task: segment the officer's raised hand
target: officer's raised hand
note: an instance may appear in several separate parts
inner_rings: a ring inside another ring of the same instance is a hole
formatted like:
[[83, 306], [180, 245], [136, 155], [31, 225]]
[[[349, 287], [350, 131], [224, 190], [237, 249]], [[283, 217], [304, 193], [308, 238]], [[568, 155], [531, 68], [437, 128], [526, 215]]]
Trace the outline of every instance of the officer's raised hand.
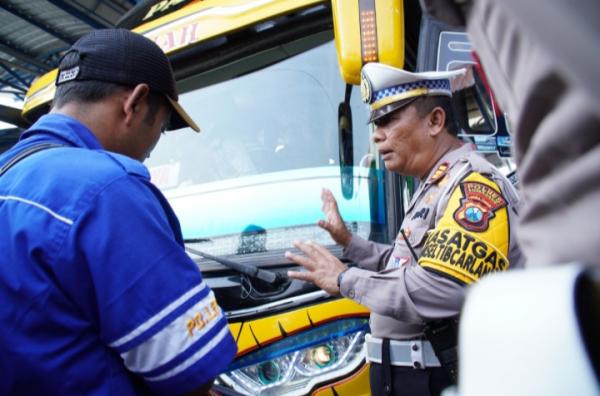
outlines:
[[317, 224], [322, 228], [328, 231], [334, 241], [342, 246], [347, 247], [350, 242], [352, 235], [350, 231], [346, 227], [339, 211], [336, 200], [329, 189], [324, 188], [321, 193], [322, 207], [322, 212], [325, 214], [326, 220], [319, 220]]
[[328, 293], [335, 296], [340, 294], [337, 282], [339, 274], [348, 268], [324, 247], [311, 241], [304, 243], [295, 241], [294, 246], [304, 253], [306, 256], [297, 255], [287, 251], [284, 256], [290, 261], [303, 266], [307, 270], [306, 272], [288, 271], [288, 278], [294, 279], [303, 280], [314, 284]]

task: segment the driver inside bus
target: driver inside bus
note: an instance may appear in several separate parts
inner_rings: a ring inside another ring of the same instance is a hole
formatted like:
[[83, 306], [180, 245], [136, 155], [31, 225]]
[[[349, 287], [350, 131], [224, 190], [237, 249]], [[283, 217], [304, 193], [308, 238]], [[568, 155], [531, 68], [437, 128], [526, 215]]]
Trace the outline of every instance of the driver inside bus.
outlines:
[[457, 365], [456, 346], [456, 321], [464, 299], [466, 287], [487, 274], [523, 266], [524, 262], [511, 225], [516, 219], [519, 199], [510, 182], [491, 164], [477, 154], [471, 144], [464, 144], [458, 137], [451, 105], [451, 81], [464, 75], [464, 71], [411, 73], [378, 63], [369, 63], [363, 67], [361, 87], [363, 98], [370, 108], [370, 120], [375, 126], [373, 138], [387, 170], [419, 179], [420, 184], [409, 205], [396, 240], [389, 246], [365, 240], [351, 233], [345, 226], [332, 193], [328, 189], [322, 192], [323, 209], [326, 219], [318, 222], [344, 250], [343, 258], [355, 263], [358, 267], [348, 267], [323, 247], [311, 241], [294, 243], [305, 255], [286, 253], [288, 259], [306, 268], [305, 272], [289, 271], [289, 277], [314, 283], [332, 295], [343, 295], [369, 308], [371, 334], [367, 336], [367, 358], [370, 362], [371, 389], [374, 395], [414, 395], [437, 394], [455, 381]]

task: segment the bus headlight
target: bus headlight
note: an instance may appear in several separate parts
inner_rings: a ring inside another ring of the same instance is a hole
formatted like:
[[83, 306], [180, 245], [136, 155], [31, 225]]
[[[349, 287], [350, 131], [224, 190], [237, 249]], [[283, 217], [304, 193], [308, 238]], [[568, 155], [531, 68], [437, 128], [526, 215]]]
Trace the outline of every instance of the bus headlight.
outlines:
[[343, 376], [357, 369], [364, 360], [365, 353], [364, 338], [368, 328], [367, 319], [347, 319], [324, 325], [284, 339], [238, 360], [232, 366], [232, 370], [221, 375], [218, 380], [240, 393], [251, 395], [300, 395], [308, 393], [314, 386]]

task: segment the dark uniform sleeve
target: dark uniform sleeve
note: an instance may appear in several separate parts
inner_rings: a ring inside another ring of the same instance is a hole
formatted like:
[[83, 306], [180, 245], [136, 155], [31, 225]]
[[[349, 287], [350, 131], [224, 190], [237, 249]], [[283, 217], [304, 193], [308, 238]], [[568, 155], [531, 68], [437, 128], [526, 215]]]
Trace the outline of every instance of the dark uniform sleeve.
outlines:
[[[469, 36], [479, 55], [497, 99], [511, 122], [515, 155], [521, 181], [523, 194], [527, 196], [519, 226], [520, 240], [529, 265], [536, 266], [579, 261], [600, 266], [600, 223], [596, 218], [600, 199], [600, 111], [600, 81], [597, 77], [598, 51], [593, 49], [600, 39], [597, 18], [600, 13], [600, 3], [596, 0], [580, 0], [570, 3], [568, 10], [561, 1], [507, 1], [482, 0], [474, 2], [468, 25]], [[559, 19], [561, 29], [553, 29], [551, 24]]]
[[88, 209], [74, 224], [70, 238], [81, 253], [72, 260], [80, 266], [86, 266], [94, 288], [87, 293], [94, 304], [83, 304], [89, 316], [98, 319], [97, 325], [102, 342], [118, 354], [127, 369], [141, 377], [156, 392], [163, 394], [180, 394], [194, 389], [211, 380], [226, 368], [235, 354], [236, 348], [225, 318], [211, 290], [203, 280], [200, 271], [176, 240], [176, 232], [145, 180], [128, 175], [115, 181], [92, 198]]

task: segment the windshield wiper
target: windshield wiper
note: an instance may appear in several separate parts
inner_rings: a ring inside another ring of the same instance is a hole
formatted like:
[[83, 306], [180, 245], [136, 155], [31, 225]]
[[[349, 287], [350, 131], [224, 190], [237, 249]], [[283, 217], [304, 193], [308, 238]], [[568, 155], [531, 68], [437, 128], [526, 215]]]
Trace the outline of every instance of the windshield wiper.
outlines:
[[288, 282], [288, 278], [286, 274], [272, 271], [264, 270], [252, 265], [246, 264], [216, 256], [185, 246], [185, 249], [189, 252], [207, 259], [215, 261], [229, 268], [253, 278], [259, 279], [272, 285], [277, 286]]

